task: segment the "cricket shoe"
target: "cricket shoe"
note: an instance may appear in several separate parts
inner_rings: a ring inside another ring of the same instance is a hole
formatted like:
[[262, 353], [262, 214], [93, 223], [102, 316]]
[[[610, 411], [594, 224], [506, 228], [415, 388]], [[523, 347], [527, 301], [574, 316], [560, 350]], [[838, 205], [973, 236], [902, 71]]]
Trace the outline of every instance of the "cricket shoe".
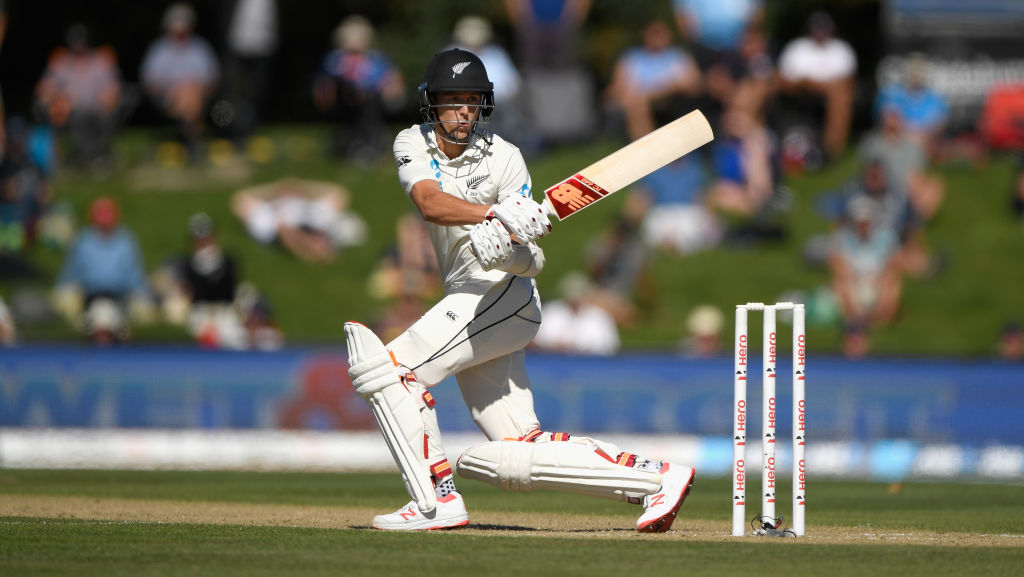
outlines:
[[453, 528], [468, 525], [468, 515], [461, 493], [453, 492], [444, 497], [437, 499], [435, 509], [429, 516], [421, 513], [414, 500], [394, 513], [375, 516], [372, 524], [375, 529], [395, 531], [421, 531]]
[[690, 491], [694, 481], [695, 469], [673, 464], [665, 461], [659, 471], [662, 476], [662, 485], [658, 492], [646, 496], [643, 503], [645, 510], [636, 523], [638, 532], [655, 533], [668, 531], [672, 524], [680, 508]]

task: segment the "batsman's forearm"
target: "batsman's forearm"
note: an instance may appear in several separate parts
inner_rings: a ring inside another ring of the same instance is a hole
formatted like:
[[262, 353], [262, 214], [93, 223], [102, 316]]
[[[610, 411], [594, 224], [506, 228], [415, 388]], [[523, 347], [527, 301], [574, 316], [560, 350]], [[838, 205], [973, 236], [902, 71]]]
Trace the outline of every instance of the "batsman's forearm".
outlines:
[[489, 205], [474, 204], [445, 193], [438, 188], [420, 188], [418, 184], [413, 189], [411, 193], [412, 200], [425, 221], [444, 226], [454, 226], [474, 224], [482, 222], [485, 218], [489, 209]]

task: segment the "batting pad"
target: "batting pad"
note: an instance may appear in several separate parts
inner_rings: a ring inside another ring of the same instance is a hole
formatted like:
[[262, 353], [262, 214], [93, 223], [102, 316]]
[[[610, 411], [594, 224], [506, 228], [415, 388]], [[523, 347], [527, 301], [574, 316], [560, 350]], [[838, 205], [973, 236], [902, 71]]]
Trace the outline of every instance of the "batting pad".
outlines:
[[635, 500], [658, 491], [662, 483], [661, 475], [652, 471], [643, 471], [617, 464], [604, 455], [589, 438], [572, 438], [567, 441], [534, 442], [520, 441], [497, 441], [482, 443], [467, 450], [457, 461], [457, 470], [460, 476], [485, 482], [505, 490], [527, 492], [537, 489], [546, 489], [617, 500]]
[[[349, 374], [354, 384], [367, 401], [393, 457], [401, 473], [408, 492], [424, 516], [432, 514], [436, 506], [436, 496], [429, 468], [423, 455], [424, 430], [419, 403], [404, 386], [398, 376], [395, 365], [383, 343], [370, 329], [359, 323], [347, 322], [345, 328], [350, 369]], [[368, 381], [373, 384], [369, 387], [357, 385]]]

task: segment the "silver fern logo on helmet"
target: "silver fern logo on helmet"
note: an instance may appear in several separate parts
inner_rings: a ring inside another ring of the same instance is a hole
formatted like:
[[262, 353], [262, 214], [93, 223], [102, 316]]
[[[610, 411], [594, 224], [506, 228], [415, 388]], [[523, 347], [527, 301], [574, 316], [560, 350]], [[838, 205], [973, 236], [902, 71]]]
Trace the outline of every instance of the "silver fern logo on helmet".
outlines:
[[466, 61], [465, 62], [461, 62], [452, 66], [453, 74], [452, 78], [462, 73], [472, 62]]

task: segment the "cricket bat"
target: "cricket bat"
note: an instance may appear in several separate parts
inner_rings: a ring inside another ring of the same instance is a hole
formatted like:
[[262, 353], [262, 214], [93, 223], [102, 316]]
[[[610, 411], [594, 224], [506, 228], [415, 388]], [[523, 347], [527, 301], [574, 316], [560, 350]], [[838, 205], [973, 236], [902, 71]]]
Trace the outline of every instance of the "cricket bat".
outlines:
[[629, 144], [546, 190], [545, 195], [552, 212], [562, 221], [598, 201], [713, 140], [713, 132], [707, 120], [699, 110], [695, 110]]

